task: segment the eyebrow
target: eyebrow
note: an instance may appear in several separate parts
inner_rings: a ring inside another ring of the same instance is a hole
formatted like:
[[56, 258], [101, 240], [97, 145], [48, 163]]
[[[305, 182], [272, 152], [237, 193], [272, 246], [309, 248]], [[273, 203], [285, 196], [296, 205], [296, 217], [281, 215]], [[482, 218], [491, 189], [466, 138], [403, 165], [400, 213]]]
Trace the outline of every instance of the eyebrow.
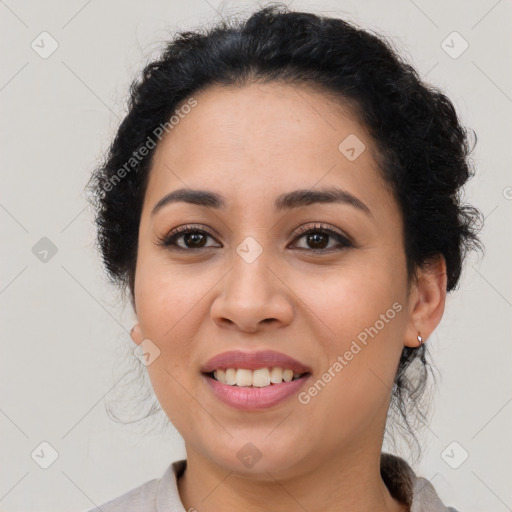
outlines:
[[[343, 189], [335, 187], [315, 190], [309, 189], [301, 189], [282, 194], [276, 198], [274, 205], [274, 209], [279, 212], [286, 210], [308, 206], [318, 203], [338, 203], [350, 205], [372, 217], [372, 213], [368, 206], [355, 196]], [[160, 199], [153, 208], [151, 215], [155, 214], [166, 205], [177, 202], [184, 202], [196, 205], [218, 209], [225, 208], [226, 204], [224, 197], [217, 193], [211, 191], [187, 189], [182, 188], [169, 193]]]

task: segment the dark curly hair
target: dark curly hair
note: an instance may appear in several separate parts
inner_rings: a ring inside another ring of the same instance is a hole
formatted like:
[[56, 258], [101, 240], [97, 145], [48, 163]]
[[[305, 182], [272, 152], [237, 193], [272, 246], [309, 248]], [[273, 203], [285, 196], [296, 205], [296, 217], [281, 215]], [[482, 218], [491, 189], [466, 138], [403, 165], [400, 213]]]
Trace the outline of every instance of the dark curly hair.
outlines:
[[[483, 217], [478, 209], [461, 203], [461, 188], [474, 173], [469, 158], [468, 132], [461, 124], [450, 100], [436, 88], [421, 81], [416, 71], [400, 57], [389, 41], [342, 20], [309, 13], [290, 11], [284, 4], [271, 4], [255, 12], [245, 20], [223, 21], [212, 27], [178, 33], [166, 46], [159, 59], [146, 65], [139, 80], [132, 83], [128, 111], [102, 164], [94, 172], [90, 183], [91, 199], [97, 213], [98, 243], [111, 281], [130, 291], [131, 300], [134, 305], [134, 285], [140, 216], [155, 146], [148, 143], [177, 110], [193, 94], [214, 84], [242, 86], [255, 81], [275, 81], [312, 86], [352, 108], [361, 123], [367, 127], [377, 152], [375, 156], [382, 175], [394, 194], [403, 218], [407, 273], [410, 280], [436, 256], [443, 255], [447, 268], [447, 292], [455, 289], [460, 277], [464, 258], [470, 249], [483, 249], [478, 234]], [[398, 366], [389, 411], [397, 413], [403, 427], [417, 440], [407, 413], [415, 411], [421, 423], [426, 418], [418, 406], [427, 382], [427, 347], [423, 345], [418, 349], [404, 347]]]

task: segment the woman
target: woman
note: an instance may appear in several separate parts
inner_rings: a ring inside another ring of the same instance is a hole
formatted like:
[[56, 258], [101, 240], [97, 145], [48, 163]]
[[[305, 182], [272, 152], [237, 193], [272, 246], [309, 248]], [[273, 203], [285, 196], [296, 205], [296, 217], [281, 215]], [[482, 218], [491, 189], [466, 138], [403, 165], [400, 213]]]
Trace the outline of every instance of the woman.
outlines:
[[263, 8], [244, 21], [180, 35], [170, 42], [160, 59], [147, 65], [140, 80], [132, 85], [129, 111], [119, 129], [105, 162], [95, 171], [91, 185], [97, 210], [98, 240], [109, 276], [128, 290], [138, 320], [131, 332], [161, 407], [185, 441], [187, 459], [173, 462], [161, 479], [153, 480], [101, 506], [101, 511], [267, 510], [306, 511], [447, 511], [431, 483], [415, 474], [405, 459], [382, 452], [382, 440], [393, 412], [414, 437], [411, 414], [426, 385], [428, 338], [443, 317], [446, 293], [456, 288], [467, 250], [481, 246], [478, 237], [479, 210], [459, 202], [460, 190], [471, 175], [467, 135], [446, 95], [420, 81], [417, 74], [384, 40], [339, 19], [292, 11], [280, 5]]

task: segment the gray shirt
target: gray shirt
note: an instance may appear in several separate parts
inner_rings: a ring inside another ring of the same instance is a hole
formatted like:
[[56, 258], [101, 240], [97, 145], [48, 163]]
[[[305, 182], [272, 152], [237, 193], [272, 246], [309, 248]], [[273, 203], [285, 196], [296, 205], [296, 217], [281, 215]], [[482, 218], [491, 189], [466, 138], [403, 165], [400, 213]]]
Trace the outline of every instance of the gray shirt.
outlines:
[[[87, 512], [186, 512], [179, 495], [177, 481], [186, 467], [186, 458], [172, 463], [166, 470], [161, 478], [148, 481], [140, 486]], [[392, 496], [399, 501], [407, 504], [410, 508], [410, 512], [458, 512], [453, 508], [444, 506], [431, 483], [425, 478], [417, 477], [406, 461], [399, 457], [389, 454], [383, 453], [381, 457], [381, 475]]]

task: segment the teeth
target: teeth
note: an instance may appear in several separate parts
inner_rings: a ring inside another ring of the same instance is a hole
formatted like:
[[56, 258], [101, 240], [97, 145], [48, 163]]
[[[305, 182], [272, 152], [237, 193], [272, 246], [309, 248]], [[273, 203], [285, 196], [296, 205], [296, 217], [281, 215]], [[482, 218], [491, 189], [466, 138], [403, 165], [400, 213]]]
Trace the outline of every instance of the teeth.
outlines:
[[252, 385], [256, 387], [264, 387], [270, 385], [271, 382], [270, 375], [268, 368], [261, 368], [251, 372], [247, 370], [250, 375], [252, 372]]
[[282, 368], [277, 367], [273, 367], [270, 373], [270, 381], [275, 384], [281, 383], [283, 379], [283, 372]]
[[289, 382], [293, 379], [294, 375], [294, 374], [293, 370], [287, 369], [286, 368], [283, 372], [283, 379], [285, 382]]
[[[231, 385], [235, 385], [236, 383], [236, 376], [237, 370], [235, 369], [227, 369], [225, 372], [225, 383]], [[224, 370], [219, 370], [220, 373]], [[215, 372], [214, 375], [215, 377]]]
[[252, 371], [247, 369], [238, 369], [236, 373], [236, 385], [239, 386], [251, 386], [252, 384]]
[[303, 374], [297, 373], [290, 369], [283, 369], [279, 367], [273, 367], [272, 369], [266, 368], [261, 368], [253, 371], [248, 369], [236, 369], [232, 368], [226, 369], [218, 369], [213, 372], [214, 378], [218, 381], [224, 384], [249, 387], [249, 386], [258, 387], [265, 387], [274, 384], [278, 384], [284, 381], [289, 382]]

